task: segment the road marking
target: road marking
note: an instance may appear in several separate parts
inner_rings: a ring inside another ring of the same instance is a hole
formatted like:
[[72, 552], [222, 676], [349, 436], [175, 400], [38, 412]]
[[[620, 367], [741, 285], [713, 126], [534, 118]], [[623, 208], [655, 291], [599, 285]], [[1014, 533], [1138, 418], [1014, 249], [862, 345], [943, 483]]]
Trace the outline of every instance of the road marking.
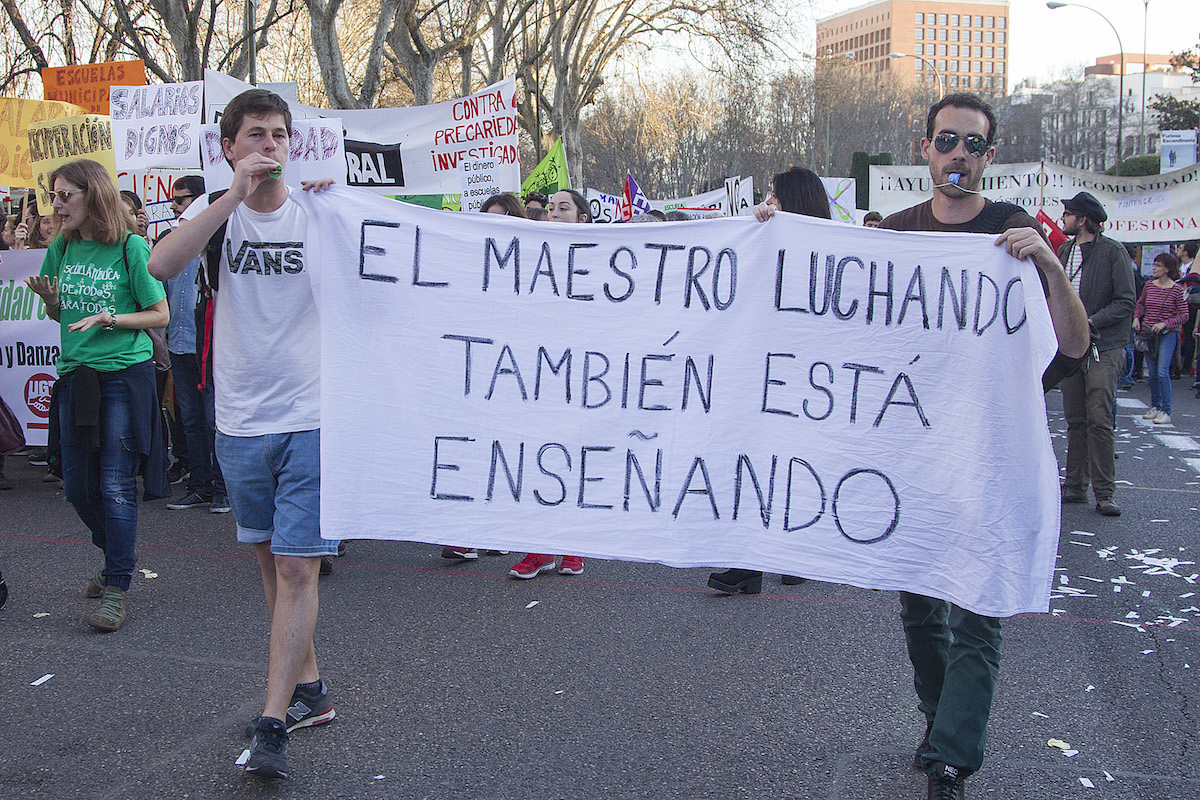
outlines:
[[1187, 451], [1200, 449], [1200, 444], [1189, 436], [1164, 434], [1154, 437], [1163, 444], [1174, 450]]
[[1139, 409], [1144, 409], [1148, 408], [1144, 402], [1136, 398], [1117, 397], [1115, 401], [1118, 406], [1124, 408]]

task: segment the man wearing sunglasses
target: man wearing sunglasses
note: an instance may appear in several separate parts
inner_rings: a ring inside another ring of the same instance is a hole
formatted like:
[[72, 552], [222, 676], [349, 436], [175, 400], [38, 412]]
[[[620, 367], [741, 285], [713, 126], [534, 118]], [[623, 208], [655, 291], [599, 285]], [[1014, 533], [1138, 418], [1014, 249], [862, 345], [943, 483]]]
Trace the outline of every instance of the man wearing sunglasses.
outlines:
[[1080, 192], [1073, 198], [1063, 201], [1062, 231], [1073, 238], [1062, 245], [1058, 255], [1097, 332], [1098, 360], [1089, 364], [1088, 368], [1066, 378], [1062, 384], [1064, 413], [1068, 426], [1067, 464], [1062, 496], [1063, 503], [1086, 503], [1089, 482], [1096, 498], [1096, 509], [1105, 516], [1121, 516], [1120, 508], [1115, 502], [1114, 405], [1117, 378], [1122, 370], [1136, 302], [1135, 286], [1129, 257], [1123, 245], [1103, 235], [1100, 228], [1108, 216], [1100, 202], [1088, 192]]
[[[1042, 281], [1059, 350], [1043, 377], [1043, 387], [1050, 388], [1075, 369], [1087, 353], [1090, 340], [1087, 315], [1062, 266], [1034, 218], [1015, 205], [986, 200], [979, 191], [984, 171], [995, 156], [996, 119], [992, 108], [975, 94], [950, 94], [929, 109], [921, 152], [928, 160], [934, 191], [932, 199], [884, 218], [881, 227], [895, 230], [987, 233], [998, 235], [994, 242], [1019, 259], [1033, 260]], [[928, 774], [928, 800], [962, 800], [965, 779], [982, 766], [986, 731], [999, 669], [1001, 639], [999, 619], [986, 617], [939, 599], [901, 591], [902, 617], [920, 711], [926, 716], [926, 734], [916, 751], [913, 765]]]

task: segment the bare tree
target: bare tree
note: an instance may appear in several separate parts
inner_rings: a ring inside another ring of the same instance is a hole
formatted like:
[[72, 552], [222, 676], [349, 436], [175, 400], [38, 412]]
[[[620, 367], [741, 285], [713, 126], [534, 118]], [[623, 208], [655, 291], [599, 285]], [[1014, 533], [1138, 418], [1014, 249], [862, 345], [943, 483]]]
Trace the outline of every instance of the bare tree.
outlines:
[[308, 8], [314, 54], [318, 64], [328, 103], [335, 108], [370, 108], [374, 104], [383, 83], [382, 68], [385, 44], [399, 13], [412, 6], [415, 0], [380, 0], [374, 25], [370, 27], [370, 44], [365, 57], [359, 62], [362, 78], [357, 89], [351, 86], [337, 27], [338, 18], [343, 9], [343, 0], [305, 0]]
[[412, 91], [414, 104], [422, 105], [433, 102], [435, 79], [435, 72], [445, 59], [471, 47], [475, 41], [487, 28], [488, 18], [485, 14], [485, 0], [402, 0], [391, 29], [386, 36], [388, 51], [384, 55], [392, 64], [399, 78]]

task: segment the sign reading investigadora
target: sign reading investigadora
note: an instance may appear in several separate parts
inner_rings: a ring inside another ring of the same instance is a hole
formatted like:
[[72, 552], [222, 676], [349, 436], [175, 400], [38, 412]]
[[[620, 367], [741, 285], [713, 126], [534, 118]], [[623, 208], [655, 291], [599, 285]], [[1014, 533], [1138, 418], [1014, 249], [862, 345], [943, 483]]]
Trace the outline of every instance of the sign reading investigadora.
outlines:
[[[993, 616], [1046, 609], [1058, 531], [1057, 473], [1039, 378], [1056, 347], [1034, 266], [1014, 261], [986, 236], [877, 232], [782, 213], [765, 225], [746, 218], [629, 226], [543, 224], [493, 215], [451, 215], [399, 204], [337, 186], [328, 193], [299, 195], [315, 225], [322, 348], [322, 534], [442, 542], [450, 529], [462, 545], [662, 562], [676, 566], [737, 565], [877, 588], [919, 590]], [[361, 481], [361, 453], [373, 453], [373, 479]]]

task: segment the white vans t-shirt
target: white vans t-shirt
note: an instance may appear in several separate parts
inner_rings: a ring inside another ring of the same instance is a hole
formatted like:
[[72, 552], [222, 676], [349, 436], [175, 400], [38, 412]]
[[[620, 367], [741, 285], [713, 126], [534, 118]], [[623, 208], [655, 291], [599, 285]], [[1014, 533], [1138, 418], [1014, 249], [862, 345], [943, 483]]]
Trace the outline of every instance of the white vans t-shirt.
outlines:
[[[250, 436], [311, 430], [320, 427], [320, 342], [311, 263], [306, 249], [307, 213], [289, 198], [277, 211], [260, 214], [241, 204], [229, 218], [220, 263], [220, 276], [214, 304], [213, 363], [217, 430], [229, 436]], [[194, 200], [182, 217], [192, 219], [207, 206], [207, 196]]]

